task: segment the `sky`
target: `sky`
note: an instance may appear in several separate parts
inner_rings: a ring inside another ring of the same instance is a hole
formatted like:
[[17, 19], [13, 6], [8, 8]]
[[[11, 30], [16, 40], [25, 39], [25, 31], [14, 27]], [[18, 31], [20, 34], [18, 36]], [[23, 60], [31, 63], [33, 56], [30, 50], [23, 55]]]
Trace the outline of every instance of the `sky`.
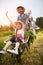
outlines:
[[30, 9], [32, 12], [31, 16], [33, 16], [34, 20], [38, 17], [43, 17], [43, 0], [0, 0], [0, 25], [9, 25], [10, 24], [8, 20], [8, 18], [7, 20], [5, 13], [6, 15], [6, 11], [8, 11], [8, 15], [13, 22], [17, 20], [17, 16], [19, 15], [16, 10], [17, 7], [20, 6], [24, 6], [26, 10], [25, 12], [27, 13]]

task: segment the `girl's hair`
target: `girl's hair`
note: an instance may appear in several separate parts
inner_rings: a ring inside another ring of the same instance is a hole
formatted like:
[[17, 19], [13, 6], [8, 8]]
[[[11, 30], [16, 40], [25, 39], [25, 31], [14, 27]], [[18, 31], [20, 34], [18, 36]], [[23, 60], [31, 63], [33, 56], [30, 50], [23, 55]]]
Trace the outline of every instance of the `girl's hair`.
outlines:
[[14, 22], [15, 29], [17, 25], [20, 24], [22, 29], [24, 24], [24, 23], [21, 22], [21, 21], [18, 21]]

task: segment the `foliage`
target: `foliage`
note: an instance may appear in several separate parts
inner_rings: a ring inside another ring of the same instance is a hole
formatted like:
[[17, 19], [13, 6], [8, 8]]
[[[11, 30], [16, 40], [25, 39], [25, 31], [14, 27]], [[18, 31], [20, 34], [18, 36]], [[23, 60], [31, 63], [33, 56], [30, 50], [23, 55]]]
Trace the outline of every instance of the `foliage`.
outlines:
[[36, 19], [36, 23], [39, 27], [43, 29], [43, 17], [37, 17]]
[[11, 35], [12, 35], [14, 31], [4, 31], [0, 32], [0, 37]]
[[5, 26], [0, 25], [0, 32], [3, 31], [9, 31], [9, 30], [13, 31], [13, 28], [11, 26], [3, 25]]
[[33, 44], [34, 39], [34, 35], [32, 30], [29, 30], [25, 32], [25, 38], [28, 38], [28, 36], [31, 38], [29, 39], [31, 43], [32, 42]]

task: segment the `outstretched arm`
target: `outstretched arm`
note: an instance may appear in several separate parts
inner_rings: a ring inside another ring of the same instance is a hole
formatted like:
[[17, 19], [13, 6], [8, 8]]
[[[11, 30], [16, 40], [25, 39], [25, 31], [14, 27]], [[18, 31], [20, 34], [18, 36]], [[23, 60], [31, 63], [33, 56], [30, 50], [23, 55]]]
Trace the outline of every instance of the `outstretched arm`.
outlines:
[[10, 24], [13, 28], [14, 30], [14, 25], [12, 21], [9, 17], [8, 15], [8, 11], [7, 10], [6, 15], [7, 19], [9, 20]]
[[26, 17], [25, 28], [28, 26], [28, 16]]
[[26, 15], [27, 15], [26, 20], [26, 25], [28, 25], [29, 18], [32, 12], [31, 13], [31, 9]]

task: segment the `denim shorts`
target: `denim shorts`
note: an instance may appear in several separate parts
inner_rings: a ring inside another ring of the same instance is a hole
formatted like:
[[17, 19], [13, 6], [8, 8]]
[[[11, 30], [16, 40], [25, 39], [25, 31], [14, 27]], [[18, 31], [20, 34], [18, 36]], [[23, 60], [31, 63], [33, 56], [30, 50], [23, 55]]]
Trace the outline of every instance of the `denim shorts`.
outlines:
[[12, 37], [12, 39], [11, 37], [9, 41], [13, 42], [12, 43], [12, 44], [18, 42], [21, 44], [23, 44], [23, 42], [18, 38], [16, 38], [16, 39]]

